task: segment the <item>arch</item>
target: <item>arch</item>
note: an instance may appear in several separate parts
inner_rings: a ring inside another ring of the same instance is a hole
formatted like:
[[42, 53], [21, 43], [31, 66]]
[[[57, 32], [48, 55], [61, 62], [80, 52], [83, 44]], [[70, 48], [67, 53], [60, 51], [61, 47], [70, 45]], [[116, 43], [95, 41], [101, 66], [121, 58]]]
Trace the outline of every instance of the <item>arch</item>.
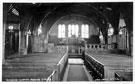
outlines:
[[[55, 8], [46, 15], [44, 17], [41, 23], [41, 24], [50, 23], [45, 25], [47, 25], [46, 29], [47, 28], [46, 30], [49, 31], [49, 30], [54, 23], [61, 18], [65, 16], [74, 14], [81, 15], [87, 17], [93, 21], [93, 22], [97, 24], [105, 36], [107, 34], [108, 22], [108, 21], [104, 14], [101, 13], [101, 12], [91, 5], [85, 4], [78, 4], [80, 3], [76, 4], [78, 3], [66, 6], [62, 7], [64, 6], [57, 7]], [[83, 9], [78, 9], [79, 7]], [[54, 17], [56, 18], [53, 18]]]

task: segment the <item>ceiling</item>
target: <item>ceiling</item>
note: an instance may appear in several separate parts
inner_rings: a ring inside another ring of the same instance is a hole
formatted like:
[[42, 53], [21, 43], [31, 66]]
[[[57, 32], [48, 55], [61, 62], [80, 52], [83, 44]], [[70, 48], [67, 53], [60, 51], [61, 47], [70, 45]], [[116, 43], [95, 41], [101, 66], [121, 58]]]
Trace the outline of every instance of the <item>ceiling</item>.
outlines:
[[[21, 28], [27, 28], [28, 24], [29, 26], [34, 19], [35, 22], [33, 23], [36, 23], [35, 27], [39, 26], [40, 24], [44, 24], [44, 23], [47, 19], [49, 24], [50, 23], [48, 27], [48, 31], [50, 26], [51, 28], [51, 25], [61, 17], [66, 15], [75, 14], [86, 16], [90, 19], [94, 21], [95, 21], [105, 36], [106, 34], [107, 36], [108, 23], [111, 23], [116, 32], [118, 32], [118, 28], [119, 20], [120, 17], [125, 19], [126, 23], [128, 29], [132, 31], [133, 29], [133, 2], [112, 2], [106, 3], [108, 2], [98, 3], [100, 2], [96, 3], [92, 2], [94, 3], [34, 3], [36, 4], [28, 3], [4, 3], [3, 7], [5, 11], [10, 9], [11, 4], [19, 11], [20, 21], [22, 26], [24, 26]], [[7, 14], [9, 12], [8, 10]], [[8, 7], [9, 9], [6, 8]]]

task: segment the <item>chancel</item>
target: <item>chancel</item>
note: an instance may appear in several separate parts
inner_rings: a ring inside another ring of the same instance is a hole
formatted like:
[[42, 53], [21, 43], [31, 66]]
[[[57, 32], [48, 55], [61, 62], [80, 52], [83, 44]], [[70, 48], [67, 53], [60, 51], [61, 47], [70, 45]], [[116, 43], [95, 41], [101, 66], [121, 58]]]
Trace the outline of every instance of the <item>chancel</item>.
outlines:
[[133, 2], [86, 2], [84, 3], [80, 2], [76, 2], [68, 3], [70, 2], [46, 3], [41, 3], [37, 2], [31, 3], [13, 3], [3, 3], [3, 43], [2, 70], [2, 81], [14, 82], [18, 81], [22, 82], [23, 81], [53, 82], [56, 81], [83, 81], [87, 82], [96, 81], [100, 82], [107, 81], [133, 81]]

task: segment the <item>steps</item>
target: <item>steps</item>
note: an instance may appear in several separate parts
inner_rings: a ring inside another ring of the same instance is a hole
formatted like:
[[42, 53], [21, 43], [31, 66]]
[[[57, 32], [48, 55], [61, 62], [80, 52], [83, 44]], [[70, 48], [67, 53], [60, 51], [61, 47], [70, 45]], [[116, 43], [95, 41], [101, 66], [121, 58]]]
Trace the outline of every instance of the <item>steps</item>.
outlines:
[[69, 54], [69, 58], [82, 58], [82, 55], [76, 54]]

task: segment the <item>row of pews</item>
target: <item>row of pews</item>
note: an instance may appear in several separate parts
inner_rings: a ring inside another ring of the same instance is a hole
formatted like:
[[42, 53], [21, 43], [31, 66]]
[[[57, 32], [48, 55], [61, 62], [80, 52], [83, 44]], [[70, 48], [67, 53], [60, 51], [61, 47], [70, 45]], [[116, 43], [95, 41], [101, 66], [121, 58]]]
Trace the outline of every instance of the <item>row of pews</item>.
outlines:
[[17, 59], [17, 57], [10, 59], [6, 60], [7, 63], [2, 65], [2, 81], [10, 81], [8, 82], [13, 81], [13, 82], [16, 81], [59, 81], [63, 79], [63, 74], [64, 76], [65, 69], [68, 63], [68, 55], [67, 51], [68, 51], [67, 47], [59, 46], [58, 47], [62, 49], [61, 52], [57, 52], [43, 53], [34, 53], [30, 55], [22, 56], [24, 57], [18, 57]]
[[23, 63], [17, 62], [15, 63], [16, 62], [5, 65], [1, 66], [3, 67], [2, 70], [2, 81], [46, 81], [47, 77], [51, 74], [52, 70], [56, 67], [55, 64], [56, 63], [43, 64], [45, 63]]
[[133, 72], [128, 72], [116, 71], [115, 74], [115, 79], [119, 81], [133, 81]]
[[95, 55], [93, 53], [92, 57], [90, 54], [86, 53], [85, 53], [83, 57], [84, 63], [89, 72], [92, 76], [94, 81], [131, 81], [133, 80], [132, 65], [132, 59], [131, 57], [127, 57], [125, 56], [126, 57], [119, 55], [121, 56], [117, 55], [119, 56], [109, 55], [99, 55], [101, 54]]
[[84, 63], [86, 67], [90, 72], [91, 76], [92, 74], [93, 80], [102, 79], [104, 78], [104, 65], [100, 63], [94, 59], [90, 56], [89, 55], [85, 55], [84, 59]]

